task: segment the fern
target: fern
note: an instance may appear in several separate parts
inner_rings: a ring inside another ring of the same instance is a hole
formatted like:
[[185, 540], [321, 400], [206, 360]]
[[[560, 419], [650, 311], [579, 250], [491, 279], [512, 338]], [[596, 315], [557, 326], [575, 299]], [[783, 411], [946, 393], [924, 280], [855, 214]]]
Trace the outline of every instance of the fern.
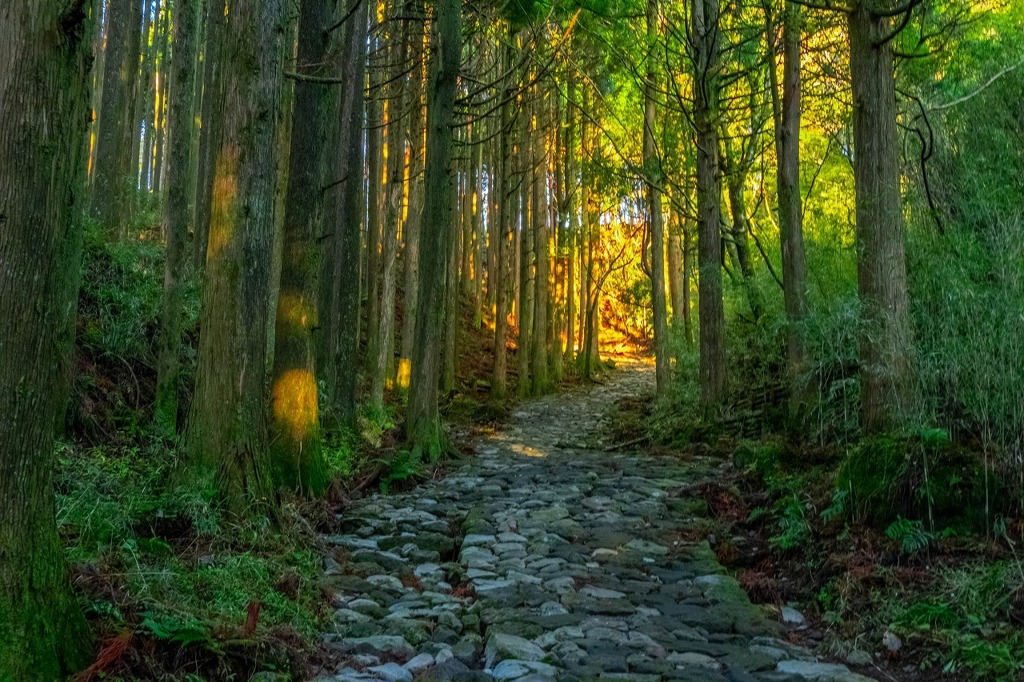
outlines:
[[903, 553], [908, 554], [915, 554], [927, 548], [935, 537], [925, 530], [921, 521], [905, 519], [901, 516], [886, 529], [886, 534], [889, 538], [899, 542]]

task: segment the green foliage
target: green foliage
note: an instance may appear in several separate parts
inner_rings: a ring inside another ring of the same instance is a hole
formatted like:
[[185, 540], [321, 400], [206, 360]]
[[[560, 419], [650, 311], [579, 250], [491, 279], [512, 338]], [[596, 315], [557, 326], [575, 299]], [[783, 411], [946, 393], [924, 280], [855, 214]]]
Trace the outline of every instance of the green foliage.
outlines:
[[133, 626], [139, 634], [179, 646], [204, 649], [213, 656], [225, 655], [225, 645], [239, 637], [251, 601], [261, 605], [259, 628], [252, 639], [262, 642], [276, 628], [286, 627], [313, 643], [327, 614], [318, 584], [321, 558], [307, 524], [286, 504], [273, 528], [265, 518], [243, 521], [225, 519], [213, 503], [213, 479], [190, 481], [184, 485], [175, 482], [175, 456], [156, 441], [144, 447], [79, 448], [65, 443], [58, 448], [57, 516], [70, 562], [88, 575], [97, 575], [113, 587], [94, 592], [86, 588], [90, 611], [109, 630], [120, 631]]
[[403, 483], [422, 475], [424, 470], [424, 466], [421, 457], [413, 451], [406, 449], [401, 449], [396, 452], [390, 463], [387, 471], [381, 480], [380, 487], [382, 492], [388, 493], [396, 483]]
[[193, 644], [200, 644], [212, 649], [217, 649], [216, 643], [212, 638], [207, 627], [200, 620], [187, 616], [180, 617], [149, 612], [144, 612], [142, 621], [139, 626], [139, 630], [148, 633], [157, 639], [175, 643], [185, 646]]
[[898, 507], [897, 496], [900, 481], [907, 470], [907, 456], [902, 443], [890, 436], [865, 440], [850, 448], [839, 469], [837, 477], [837, 488], [848, 492], [847, 508], [855, 521], [867, 520], [883, 524], [893, 517]]
[[924, 525], [921, 521], [905, 519], [901, 516], [888, 526], [885, 532], [888, 537], [900, 543], [901, 551], [906, 554], [915, 554], [927, 548], [933, 540], [933, 535], [924, 529]]
[[806, 544], [811, 535], [811, 527], [808, 520], [806, 506], [798, 494], [794, 492], [780, 499], [775, 506], [775, 511], [779, 514], [778, 521], [779, 533], [769, 539], [769, 543], [778, 549], [787, 550], [796, 549]]
[[1024, 586], [1021, 567], [1016, 561], [987, 564], [971, 564], [961, 567], [941, 569], [934, 585], [926, 586], [917, 595], [891, 595], [879, 604], [884, 608], [881, 616], [889, 627], [902, 636], [930, 645], [933, 649], [924, 662], [924, 666], [941, 668], [946, 673], [960, 673], [977, 680], [1012, 679], [1020, 672], [1024, 653], [1024, 633], [1009, 623], [1014, 608], [1014, 597]]

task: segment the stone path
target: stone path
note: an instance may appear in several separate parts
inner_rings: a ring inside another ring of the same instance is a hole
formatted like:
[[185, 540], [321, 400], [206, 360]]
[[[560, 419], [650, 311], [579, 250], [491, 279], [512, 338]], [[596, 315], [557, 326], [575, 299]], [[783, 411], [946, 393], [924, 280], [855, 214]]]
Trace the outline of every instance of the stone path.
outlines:
[[446, 477], [405, 494], [368, 498], [346, 514], [346, 534], [326, 538], [343, 551], [344, 564], [328, 558], [328, 584], [335, 593], [335, 624], [325, 641], [346, 655], [335, 676], [321, 680], [351, 681], [472, 680], [606, 680], [718, 682], [868, 681], [841, 666], [817, 662], [811, 653], [782, 640], [783, 628], [750, 602], [739, 584], [722, 569], [708, 545], [680, 543], [678, 533], [700, 518], [694, 501], [672, 493], [681, 486], [714, 475], [718, 463], [605, 452], [600, 436], [618, 398], [652, 392], [653, 372], [641, 363], [628, 363], [605, 384], [524, 404], [503, 430], [474, 444], [478, 453]]

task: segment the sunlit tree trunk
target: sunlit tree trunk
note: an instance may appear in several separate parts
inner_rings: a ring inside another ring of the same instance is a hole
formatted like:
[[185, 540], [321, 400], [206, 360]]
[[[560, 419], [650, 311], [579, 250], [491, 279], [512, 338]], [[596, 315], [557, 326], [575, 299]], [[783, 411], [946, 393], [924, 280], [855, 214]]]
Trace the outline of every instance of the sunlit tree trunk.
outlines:
[[[566, 335], [565, 362], [570, 365], [576, 360], [576, 321], [577, 315], [576, 300], [576, 274], [577, 246], [579, 235], [579, 216], [577, 198], [578, 160], [575, 139], [576, 120], [573, 106], [570, 102], [566, 108], [565, 139], [565, 178], [563, 182], [564, 210], [567, 215], [566, 254]], [[569, 97], [575, 97], [575, 89], [570, 86]]]
[[[582, 351], [582, 375], [589, 380], [594, 369], [600, 362], [599, 346], [600, 332], [600, 284], [597, 269], [598, 251], [600, 243], [599, 222], [600, 217], [595, 210], [592, 183], [592, 173], [584, 172], [582, 176], [582, 194], [583, 240], [581, 245], [585, 265], [583, 274], [584, 279], [581, 291], [581, 311], [583, 327], [581, 331]], [[581, 153], [585, 156], [591, 152], [590, 128], [583, 120], [581, 136]], [[589, 98], [585, 91], [583, 104], [586, 111], [589, 106]]]
[[891, 19], [881, 10], [888, 6], [875, 0], [860, 0], [848, 14], [851, 77], [853, 93], [854, 169], [855, 176], [858, 259], [858, 287], [860, 296], [862, 321], [860, 358], [862, 425], [869, 434], [884, 431], [899, 425], [902, 411], [908, 408], [911, 388], [910, 359], [912, 353], [900, 188], [900, 147], [897, 125]]
[[90, 632], [69, 582], [56, 522], [53, 483], [55, 429], [63, 420], [70, 379], [73, 332], [80, 262], [86, 154], [92, 2], [68, 3], [61, 0], [17, 0], [0, 9], [0, 179], [0, 467], [0, 680], [48, 682], [68, 678], [91, 660]]
[[[532, 154], [531, 133], [533, 109], [531, 105], [525, 105], [519, 122], [516, 158], [519, 162], [518, 185], [519, 227], [518, 294], [516, 298], [518, 390], [520, 396], [527, 396], [531, 390], [532, 344], [535, 296], [535, 283], [533, 275], [534, 237], [532, 194], [535, 179], [534, 170], [535, 160]], [[531, 94], [523, 93], [524, 104]]]
[[104, 224], [110, 233], [123, 238], [127, 233], [134, 187], [135, 174], [131, 168], [132, 148], [140, 142], [134, 136], [133, 124], [141, 38], [141, 3], [137, 0], [111, 0], [108, 6], [108, 18], [103, 95], [99, 127], [96, 143], [96, 165], [92, 201], [92, 216]]
[[[318, 496], [326, 486], [326, 468], [320, 447], [319, 400], [315, 369], [315, 351], [313, 333], [319, 322], [319, 294], [320, 238], [324, 223], [324, 192], [329, 150], [324, 143], [337, 109], [337, 87], [298, 80], [295, 84], [294, 107], [288, 162], [289, 166], [284, 211], [280, 285], [275, 316], [275, 340], [271, 387], [270, 431], [272, 472], [276, 486]], [[333, 63], [328, 57], [332, 47], [331, 33], [327, 31], [335, 19], [337, 3], [332, 0], [303, 0], [299, 10], [296, 72], [303, 76], [333, 75], [325, 67]]]
[[170, 147], [168, 194], [164, 205], [165, 249], [165, 268], [160, 330], [158, 338], [158, 360], [154, 420], [167, 435], [177, 432], [181, 341], [183, 321], [183, 272], [187, 256], [186, 245], [189, 229], [194, 219], [191, 203], [193, 176], [192, 154], [195, 131], [194, 102], [198, 32], [201, 0], [177, 0], [174, 15], [173, 58], [169, 109]]
[[644, 115], [643, 156], [647, 181], [647, 204], [651, 242], [651, 275], [657, 395], [665, 396], [670, 380], [670, 361], [668, 347], [668, 332], [665, 284], [665, 268], [664, 225], [660, 185], [662, 181], [659, 158], [655, 143], [657, 75], [655, 67], [654, 52], [657, 39], [658, 9], [656, 0], [648, 0], [646, 11], [647, 47], [647, 70], [644, 92], [645, 105]]
[[501, 70], [506, 73], [501, 93], [501, 104], [499, 146], [494, 172], [494, 198], [498, 205], [497, 220], [494, 226], [492, 238], [496, 240], [495, 254], [496, 258], [493, 274], [493, 286], [495, 301], [495, 324], [491, 397], [496, 402], [505, 401], [507, 394], [507, 352], [510, 276], [510, 265], [513, 259], [510, 251], [514, 217], [511, 201], [510, 175], [513, 116], [513, 85], [511, 75], [507, 73], [508, 66], [513, 59], [510, 34], [502, 57]]
[[[402, 75], [406, 69], [409, 21], [404, 20], [400, 22], [401, 29], [395, 29], [396, 39], [392, 47], [387, 103], [388, 123], [386, 132], [388, 156], [384, 231], [382, 257], [383, 267], [382, 292], [377, 341], [374, 345], [378, 355], [371, 360], [373, 367], [370, 406], [377, 410], [382, 409], [385, 386], [392, 373], [394, 350], [395, 310], [396, 305], [398, 240], [403, 203], [405, 155], [405, 124], [402, 114], [405, 107], [403, 84], [407, 81]], [[392, 20], [395, 27], [400, 26], [397, 18]]]
[[224, 71], [223, 132], [215, 155], [214, 198], [208, 251], [196, 385], [186, 436], [186, 446], [194, 470], [214, 472], [217, 492], [227, 508], [239, 515], [269, 504], [273, 492], [267, 462], [266, 406], [265, 391], [269, 289], [273, 242], [277, 141], [277, 112], [283, 70], [280, 45], [281, 0], [228, 0], [222, 67]]
[[441, 331], [446, 263], [446, 247], [451, 229], [452, 183], [451, 173], [452, 139], [456, 87], [461, 58], [461, 0], [438, 0], [432, 29], [433, 41], [430, 65], [431, 75], [428, 91], [427, 140], [425, 175], [425, 206], [421, 230], [420, 295], [417, 303], [418, 317], [412, 363], [410, 389], [406, 425], [406, 436], [415, 452], [436, 459], [441, 453], [443, 446], [443, 434], [439, 416], [438, 395]]
[[699, 304], [700, 314], [700, 374], [701, 400], [706, 411], [714, 411], [725, 397], [726, 373], [721, 264], [722, 260], [720, 227], [721, 213], [721, 191], [719, 173], [719, 150], [718, 127], [720, 49], [719, 44], [719, 0], [693, 0], [693, 52], [696, 142], [697, 146]]
[[219, 144], [219, 131], [222, 117], [221, 104], [223, 100], [222, 77], [220, 66], [221, 42], [225, 20], [220, 0], [205, 0], [207, 6], [203, 52], [202, 103], [200, 117], [200, 140], [198, 149], [195, 223], [193, 241], [193, 265], [199, 273], [205, 268], [212, 203], [215, 151]]
[[[408, 145], [410, 149], [410, 177], [408, 218], [405, 231], [404, 258], [404, 315], [402, 325], [401, 365], [409, 367], [414, 350], [413, 346], [416, 338], [416, 326], [420, 308], [418, 301], [421, 280], [419, 274], [421, 231], [424, 220], [425, 181], [424, 97], [426, 73], [423, 67], [424, 58], [423, 35], [418, 32], [409, 36], [413, 46], [411, 62], [415, 65], [411, 75], [410, 88]], [[415, 6], [423, 12], [421, 0], [416, 0]]]
[[550, 297], [550, 260], [547, 199], [547, 160], [545, 152], [545, 132], [541, 124], [543, 105], [538, 91], [534, 108], [534, 128], [531, 141], [531, 156], [533, 161], [532, 206], [533, 232], [533, 248], [535, 264], [533, 320], [531, 360], [532, 393], [536, 395], [546, 393], [551, 387], [548, 346], [549, 315], [551, 306]]

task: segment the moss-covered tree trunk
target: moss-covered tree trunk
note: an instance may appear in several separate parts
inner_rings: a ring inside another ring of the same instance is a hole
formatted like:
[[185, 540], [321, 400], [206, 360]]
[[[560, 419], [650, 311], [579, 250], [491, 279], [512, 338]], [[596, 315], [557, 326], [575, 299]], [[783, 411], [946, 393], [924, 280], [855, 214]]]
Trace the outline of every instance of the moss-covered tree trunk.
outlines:
[[908, 407], [911, 388], [910, 359], [912, 353], [900, 185], [900, 146], [897, 124], [890, 4], [874, 0], [860, 0], [848, 14], [851, 80], [853, 91], [854, 170], [855, 177], [858, 260], [858, 282], [862, 321], [860, 359], [862, 426], [868, 433], [877, 433], [899, 426], [902, 411]]
[[127, 235], [131, 204], [134, 194], [136, 175], [131, 166], [133, 145], [139, 144], [133, 135], [133, 128], [141, 39], [141, 3], [136, 0], [110, 0], [108, 6], [107, 31], [103, 93], [96, 144], [95, 176], [91, 206], [93, 217], [102, 222], [110, 233], [119, 237]]
[[431, 76], [428, 91], [427, 142], [425, 176], [425, 203], [421, 233], [420, 286], [416, 334], [412, 360], [410, 390], [405, 435], [414, 451], [434, 459], [442, 453], [443, 436], [439, 413], [438, 393], [447, 247], [451, 227], [452, 187], [451, 166], [455, 96], [461, 57], [461, 0], [438, 0], [432, 30]]
[[169, 111], [169, 139], [168, 191], [164, 206], [165, 256], [165, 272], [158, 346], [157, 381], [154, 411], [154, 421], [165, 434], [173, 435], [177, 430], [181, 341], [183, 321], [183, 279], [188, 231], [195, 219], [190, 200], [194, 180], [192, 158], [194, 134], [194, 96], [196, 80], [196, 55], [201, 0], [177, 0], [174, 13], [173, 57]]
[[0, 268], [0, 554], [0, 680], [61, 680], [89, 662], [91, 645], [88, 628], [70, 587], [55, 520], [53, 484], [55, 428], [62, 423], [70, 376], [74, 314], [77, 297], [86, 160], [86, 116], [88, 109], [92, 2], [70, 3], [59, 0], [23, 0], [5, 5], [0, 23], [0, 160]]
[[722, 260], [722, 243], [720, 230], [721, 210], [721, 182], [719, 172], [718, 111], [719, 107], [720, 65], [719, 0], [693, 0], [692, 64], [694, 71], [695, 122], [697, 154], [697, 180], [698, 232], [700, 371], [701, 400], [705, 410], [716, 410], [724, 397], [726, 386], [726, 369], [723, 298], [721, 264]]
[[[328, 159], [328, 134], [338, 101], [336, 86], [298, 80], [296, 84], [290, 144], [288, 180], [285, 199], [280, 285], [275, 318], [275, 343], [271, 387], [270, 431], [270, 457], [274, 481], [277, 487], [318, 496], [326, 487], [326, 469], [320, 445], [319, 400], [315, 369], [313, 333], [319, 322], [319, 297], [320, 237], [324, 220], [324, 188]], [[333, 75], [328, 57], [332, 44], [329, 28], [335, 19], [337, 3], [333, 0], [303, 0], [299, 10], [298, 29], [297, 73], [312, 77]]]
[[280, 0], [228, 0], [221, 65], [224, 77], [223, 126], [215, 156], [214, 188], [195, 393], [186, 434], [186, 446], [193, 470], [214, 473], [217, 493], [228, 509], [240, 513], [269, 505], [273, 492], [268, 464], [266, 404], [266, 358], [277, 163], [277, 115], [283, 70], [281, 59], [282, 4]]

